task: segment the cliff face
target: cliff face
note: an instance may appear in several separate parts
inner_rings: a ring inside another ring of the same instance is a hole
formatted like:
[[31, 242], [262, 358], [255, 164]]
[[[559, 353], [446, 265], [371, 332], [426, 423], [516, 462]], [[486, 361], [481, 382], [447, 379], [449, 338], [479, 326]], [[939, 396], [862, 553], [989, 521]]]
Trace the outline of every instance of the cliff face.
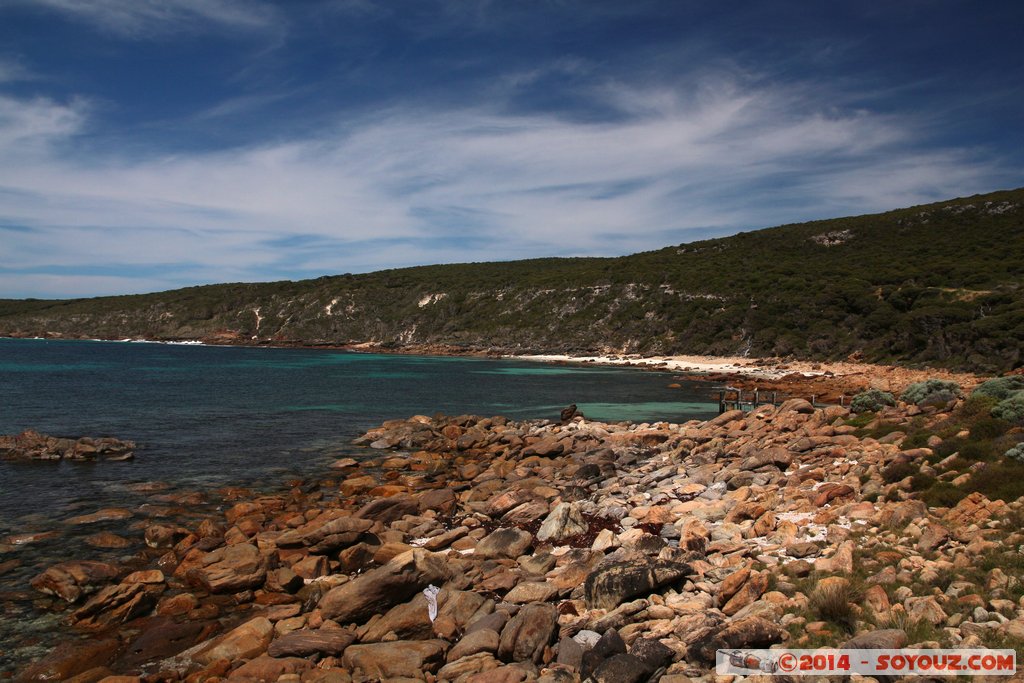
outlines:
[[837, 360], [853, 354], [870, 361], [934, 364], [993, 373], [1021, 366], [1020, 338], [1024, 332], [1024, 301], [1020, 287], [1024, 269], [1024, 192], [1023, 188], [874, 215], [790, 225], [617, 258], [559, 259], [422, 267], [294, 282], [213, 285], [145, 295], [62, 301], [0, 301], [0, 335], [108, 338], [199, 339], [229, 343], [343, 343], [371, 341], [388, 345], [437, 344], [518, 351], [682, 353], [778, 355]]

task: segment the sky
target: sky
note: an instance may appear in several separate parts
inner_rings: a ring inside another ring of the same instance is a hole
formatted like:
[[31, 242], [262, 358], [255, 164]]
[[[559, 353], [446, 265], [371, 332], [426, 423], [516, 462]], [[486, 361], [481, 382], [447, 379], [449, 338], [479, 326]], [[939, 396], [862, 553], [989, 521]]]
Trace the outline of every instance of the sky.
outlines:
[[790, 222], [868, 213], [1024, 185], [1024, 2], [1008, 1], [901, 0], [897, 2], [777, 0], [280, 0], [0, 0], [0, 298], [55, 298], [149, 292], [207, 283], [296, 279], [424, 264], [563, 256], [615, 256]]

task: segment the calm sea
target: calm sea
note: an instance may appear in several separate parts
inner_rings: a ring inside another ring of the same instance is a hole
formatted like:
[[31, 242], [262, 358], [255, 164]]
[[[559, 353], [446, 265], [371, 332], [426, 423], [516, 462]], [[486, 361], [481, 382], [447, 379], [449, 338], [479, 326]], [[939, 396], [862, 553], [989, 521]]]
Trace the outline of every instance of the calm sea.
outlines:
[[[142, 343], [0, 339], [0, 433], [15, 433], [28, 428], [55, 435], [112, 435], [138, 443], [135, 461], [120, 463], [0, 462], [0, 563], [16, 558], [21, 565], [0, 575], [0, 597], [14, 598], [41, 567], [65, 558], [117, 560], [127, 551], [100, 551], [81, 544], [83, 537], [103, 529], [138, 537], [138, 518], [110, 524], [66, 525], [65, 519], [109, 506], [140, 510], [153, 499], [136, 485], [145, 482], [163, 482], [173, 490], [205, 490], [227, 485], [274, 489], [293, 475], [308, 477], [343, 455], [365, 456], [368, 451], [351, 446], [352, 439], [383, 420], [437, 412], [557, 419], [561, 408], [574, 401], [590, 419], [679, 422], [714, 415], [710, 384], [684, 383], [681, 389], [670, 389], [671, 374], [612, 368], [572, 367], [502, 360], [365, 354], [322, 350], [188, 346]], [[19, 630], [47, 630], [49, 617], [14, 599], [3, 601], [7, 616], [20, 619]], [[59, 530], [60, 538], [17, 548], [2, 545], [8, 533]], [[0, 625], [0, 660], [34, 654], [6, 638]]]

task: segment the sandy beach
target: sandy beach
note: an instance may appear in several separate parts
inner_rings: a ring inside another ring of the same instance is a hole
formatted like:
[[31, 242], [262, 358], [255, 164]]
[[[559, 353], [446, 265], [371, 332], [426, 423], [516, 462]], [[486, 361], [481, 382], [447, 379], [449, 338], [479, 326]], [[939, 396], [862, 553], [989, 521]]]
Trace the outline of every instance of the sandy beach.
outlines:
[[904, 390], [909, 384], [931, 378], [955, 381], [965, 388], [974, 387], [986, 378], [978, 375], [933, 368], [912, 368], [846, 361], [818, 361], [769, 358], [722, 357], [694, 355], [676, 355], [654, 356], [625, 355], [575, 356], [561, 354], [508, 355], [512, 359], [538, 362], [628, 366], [662, 370], [679, 373], [685, 377], [711, 377], [727, 379], [743, 388], [754, 388], [788, 390], [794, 393], [841, 394], [850, 395], [868, 388], [876, 388], [896, 392]]

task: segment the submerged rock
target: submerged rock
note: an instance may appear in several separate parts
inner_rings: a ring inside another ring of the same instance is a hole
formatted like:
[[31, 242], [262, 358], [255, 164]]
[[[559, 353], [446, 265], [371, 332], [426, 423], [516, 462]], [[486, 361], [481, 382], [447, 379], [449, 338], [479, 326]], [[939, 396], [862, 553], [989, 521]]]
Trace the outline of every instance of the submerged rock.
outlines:
[[41, 592], [57, 596], [69, 603], [77, 602], [83, 595], [95, 592], [102, 586], [116, 579], [119, 572], [116, 567], [108, 563], [92, 561], [72, 561], [60, 563], [49, 568], [31, 580], [31, 586]]
[[134, 442], [121, 440], [111, 437], [89, 437], [67, 438], [48, 436], [33, 430], [26, 430], [16, 435], [0, 435], [0, 460], [94, 460], [98, 459], [113, 460], [122, 460], [132, 458], [135, 447]]

